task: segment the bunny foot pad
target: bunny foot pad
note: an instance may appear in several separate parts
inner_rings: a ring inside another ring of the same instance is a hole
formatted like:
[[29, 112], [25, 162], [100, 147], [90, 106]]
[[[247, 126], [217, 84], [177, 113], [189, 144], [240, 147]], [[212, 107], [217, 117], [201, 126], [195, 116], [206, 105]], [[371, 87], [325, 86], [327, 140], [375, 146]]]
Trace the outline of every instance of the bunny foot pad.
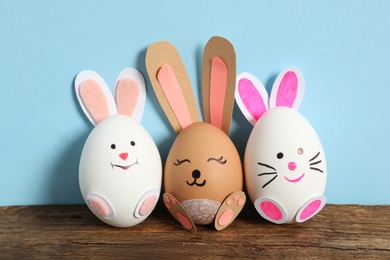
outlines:
[[166, 207], [174, 218], [179, 222], [181, 223], [184, 228], [194, 233], [198, 231], [193, 221], [189, 215], [180, 203], [172, 194], [168, 193], [164, 193], [163, 197], [164, 203]]
[[[255, 201], [255, 207], [261, 216], [267, 220], [276, 224], [282, 224], [287, 222], [287, 214], [283, 207], [279, 203], [274, 200], [267, 198], [262, 197]], [[301, 207], [296, 216], [296, 222], [301, 223], [313, 217], [325, 206], [326, 202], [326, 197], [322, 196], [318, 196], [313, 198], [309, 200]]]
[[300, 223], [305, 221], [311, 218], [317, 214], [318, 212], [322, 210], [326, 203], [326, 197], [322, 196], [320, 196], [311, 199], [303, 205], [299, 211], [296, 217], [296, 221]]
[[256, 209], [261, 216], [267, 220], [276, 224], [281, 224], [286, 223], [287, 219], [287, 214], [283, 207], [276, 201], [269, 198], [261, 197], [262, 198], [258, 198], [255, 202], [254, 205]]
[[217, 230], [221, 230], [225, 228], [232, 223], [235, 218], [236, 218], [241, 211], [244, 205], [245, 205], [246, 199], [245, 193], [241, 191], [238, 191], [233, 193], [227, 197], [221, 205], [216, 215], [215, 222], [215, 227]]
[[113, 219], [115, 215], [113, 210], [111, 206], [106, 199], [105, 199], [99, 195], [91, 193], [92, 194], [88, 194], [87, 199], [87, 203], [91, 210], [94, 214], [108, 220], [112, 220]]
[[155, 189], [147, 191], [144, 195], [143, 195], [138, 203], [136, 208], [135, 211], [135, 217], [140, 218], [148, 216], [153, 210], [156, 206], [159, 195], [159, 190]]

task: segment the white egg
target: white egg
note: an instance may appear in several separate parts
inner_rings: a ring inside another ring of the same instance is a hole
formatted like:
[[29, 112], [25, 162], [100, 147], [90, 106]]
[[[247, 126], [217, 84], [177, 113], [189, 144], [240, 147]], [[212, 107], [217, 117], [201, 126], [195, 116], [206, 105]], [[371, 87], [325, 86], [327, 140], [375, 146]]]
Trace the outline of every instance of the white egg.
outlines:
[[162, 170], [161, 159], [157, 148], [153, 140], [147, 132], [136, 120], [124, 115], [115, 115], [102, 120], [91, 132], [84, 146], [81, 157], [79, 169], [79, 179], [82, 195], [88, 206], [97, 217], [106, 223], [118, 227], [130, 227], [142, 222], [151, 212], [157, 201], [160, 193], [162, 178]]
[[256, 208], [263, 217], [275, 223], [281, 223], [302, 222], [321, 209], [325, 203], [323, 196], [326, 184], [327, 174], [325, 155], [320, 141], [315, 131], [308, 121], [298, 111], [285, 107], [274, 107], [267, 112], [257, 121], [249, 138], [245, 153], [244, 160], [246, 186], [250, 197]]
[[326, 204], [326, 198], [324, 194], [327, 176], [326, 161], [321, 143], [315, 131], [308, 121], [298, 112], [305, 90], [305, 82], [302, 72], [297, 67], [287, 67], [276, 77], [269, 96], [264, 86], [258, 78], [250, 73], [244, 72], [237, 76], [237, 90], [235, 96], [238, 105], [246, 118], [254, 127], [248, 141], [244, 157], [244, 169], [247, 189], [250, 197], [258, 213], [267, 220], [277, 224], [303, 222], [315, 216]]

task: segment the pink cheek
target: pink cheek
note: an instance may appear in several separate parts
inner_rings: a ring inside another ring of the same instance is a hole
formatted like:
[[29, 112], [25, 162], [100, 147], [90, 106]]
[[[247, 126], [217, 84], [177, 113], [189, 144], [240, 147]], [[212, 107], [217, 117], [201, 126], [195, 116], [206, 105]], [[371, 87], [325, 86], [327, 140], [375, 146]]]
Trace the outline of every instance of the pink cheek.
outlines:
[[297, 167], [297, 164], [294, 162], [290, 162], [288, 165], [288, 167], [290, 171], [294, 171]]

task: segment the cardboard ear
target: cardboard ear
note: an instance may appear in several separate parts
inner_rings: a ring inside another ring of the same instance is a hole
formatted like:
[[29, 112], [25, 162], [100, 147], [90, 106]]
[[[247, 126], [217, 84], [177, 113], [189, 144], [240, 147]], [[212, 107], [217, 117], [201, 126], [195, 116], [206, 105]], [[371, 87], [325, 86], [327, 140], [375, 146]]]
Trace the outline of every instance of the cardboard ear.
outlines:
[[165, 41], [162, 41], [151, 44], [149, 47], [146, 54], [146, 67], [152, 86], [161, 105], [173, 128], [177, 134], [183, 129], [193, 122], [199, 122], [200, 118], [190, 81], [186, 70], [181, 58], [177, 50], [171, 43]]
[[233, 45], [227, 40], [218, 36], [214, 36], [209, 40], [204, 49], [202, 71], [202, 97], [205, 121], [214, 125], [219, 128], [227, 134], [229, 134], [233, 108], [234, 104], [235, 83], [236, 71], [236, 56]]
[[95, 125], [111, 115], [117, 114], [117, 110], [115, 102], [111, 92], [106, 83], [100, 76], [100, 75], [93, 71], [88, 70], [80, 72], [76, 77], [75, 82], [75, 91], [80, 105], [83, 111], [86, 115], [92, 124]]
[[122, 114], [127, 115], [135, 119], [139, 122], [141, 122], [142, 117], [144, 110], [146, 99], [146, 92], [145, 83], [144, 79], [142, 75], [138, 70], [131, 68], [126, 68], [120, 72], [116, 80], [114, 92], [118, 110], [118, 114]]
[[272, 89], [270, 99], [270, 108], [281, 106], [289, 107], [293, 109], [298, 110], [302, 100], [304, 94], [305, 88], [305, 83], [302, 72], [298, 68], [294, 67], [288, 67], [279, 74], [274, 83]]
[[235, 99], [239, 108], [248, 121], [254, 126], [263, 114], [268, 111], [268, 94], [264, 86], [259, 79], [250, 73], [244, 72], [237, 76], [237, 85], [235, 95]]

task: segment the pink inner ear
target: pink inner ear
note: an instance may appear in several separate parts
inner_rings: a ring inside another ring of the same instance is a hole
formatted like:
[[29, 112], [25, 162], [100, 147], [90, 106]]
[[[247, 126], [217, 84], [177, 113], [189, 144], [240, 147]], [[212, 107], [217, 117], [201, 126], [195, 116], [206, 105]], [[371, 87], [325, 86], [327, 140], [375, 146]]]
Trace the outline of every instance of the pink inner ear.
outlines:
[[83, 81], [80, 85], [79, 90], [79, 94], [82, 100], [84, 105], [96, 123], [96, 124], [106, 118], [110, 115], [108, 103], [105, 95], [103, 91], [97, 81], [90, 79]]
[[284, 106], [292, 108], [294, 104], [296, 97], [298, 89], [298, 80], [296, 74], [292, 71], [288, 71], [283, 77], [280, 83], [277, 94], [276, 106]]
[[257, 121], [267, 110], [265, 103], [259, 92], [257, 90], [254, 85], [250, 80], [246, 78], [243, 78], [239, 80], [238, 85], [238, 91], [242, 101], [245, 107], [252, 117]]
[[134, 79], [128, 78], [124, 78], [120, 80], [119, 79], [116, 89], [116, 100], [118, 109], [118, 113], [130, 116], [132, 116], [137, 104], [140, 93], [137, 83]]
[[211, 74], [210, 79], [210, 123], [221, 129], [222, 125], [223, 113], [225, 97], [226, 93], [227, 81], [227, 68], [223, 60], [218, 57], [214, 57], [212, 60]]
[[157, 74], [157, 78], [161, 86], [165, 96], [167, 99], [170, 106], [182, 129], [183, 129], [192, 124], [191, 116], [184, 96], [181, 89], [178, 81], [174, 72], [171, 67], [167, 63], [160, 68]]

